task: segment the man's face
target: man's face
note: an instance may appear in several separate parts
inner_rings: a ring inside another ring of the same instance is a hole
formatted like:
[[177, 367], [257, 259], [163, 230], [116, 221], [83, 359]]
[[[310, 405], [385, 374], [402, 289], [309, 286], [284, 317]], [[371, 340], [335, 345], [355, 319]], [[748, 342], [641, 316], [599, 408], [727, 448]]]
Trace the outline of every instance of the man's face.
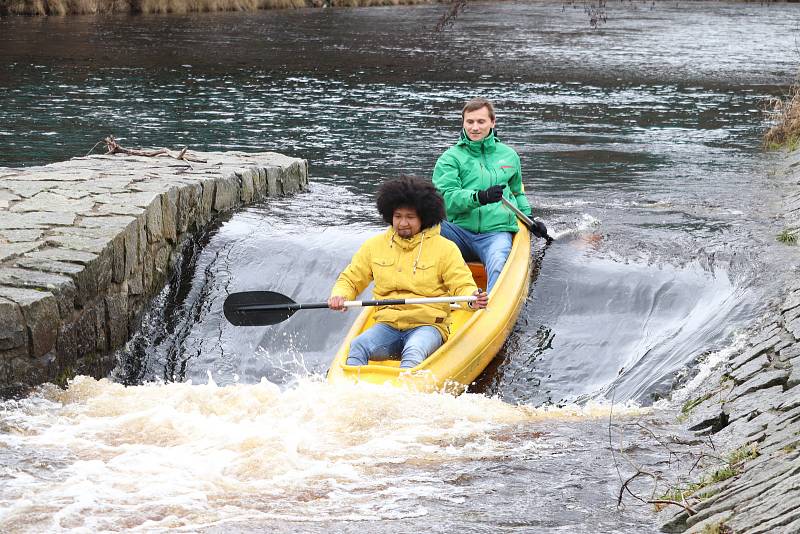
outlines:
[[495, 127], [495, 120], [490, 118], [488, 107], [483, 107], [477, 110], [464, 113], [463, 122], [463, 126], [470, 140], [475, 141], [480, 141], [488, 135], [491, 129]]
[[393, 215], [393, 221], [392, 226], [399, 236], [403, 238], [409, 238], [415, 235], [421, 231], [421, 221], [415, 209], [406, 207], [399, 207], [394, 210]]

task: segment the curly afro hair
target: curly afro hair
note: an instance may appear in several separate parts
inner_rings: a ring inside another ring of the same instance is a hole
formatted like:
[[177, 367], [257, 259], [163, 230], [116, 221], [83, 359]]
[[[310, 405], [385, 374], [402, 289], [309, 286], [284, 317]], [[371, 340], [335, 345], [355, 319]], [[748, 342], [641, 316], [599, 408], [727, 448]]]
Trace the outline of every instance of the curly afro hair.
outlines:
[[414, 176], [403, 176], [398, 179], [391, 180], [383, 183], [378, 189], [376, 202], [378, 210], [385, 222], [392, 226], [394, 210], [401, 207], [413, 208], [421, 219], [421, 229], [427, 229], [440, 223], [446, 216], [445, 208], [443, 199], [431, 182]]

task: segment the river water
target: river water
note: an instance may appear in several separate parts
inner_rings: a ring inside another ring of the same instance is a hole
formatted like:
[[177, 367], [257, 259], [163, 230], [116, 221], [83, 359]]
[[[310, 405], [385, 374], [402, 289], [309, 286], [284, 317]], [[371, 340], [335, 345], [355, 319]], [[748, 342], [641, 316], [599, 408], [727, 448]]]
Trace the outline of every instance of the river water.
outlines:
[[[105, 135], [113, 132], [125, 146], [182, 146], [200, 150], [273, 150], [310, 160], [311, 190], [293, 197], [276, 199], [220, 219], [186, 249], [178, 276], [157, 298], [108, 379], [79, 378], [65, 391], [50, 387], [0, 405], [0, 530], [14, 532], [72, 531], [293, 532], [656, 532], [649, 508], [630, 499], [618, 509], [616, 493], [632, 467], [618, 455], [623, 442], [630, 462], [659, 466], [670, 456], [639, 426], [650, 406], [694, 374], [708, 357], [725, 350], [773, 303], [794, 265], [786, 247], [777, 242], [782, 190], [760, 145], [763, 101], [785, 89], [798, 65], [793, 43], [800, 14], [791, 4], [674, 3], [613, 5], [608, 24], [592, 31], [582, 9], [555, 3], [472, 3], [449, 32], [431, 32], [443, 6], [225, 13], [166, 16], [0, 19], [0, 167], [42, 164], [85, 154]], [[233, 328], [221, 318], [221, 304], [229, 292], [267, 288], [303, 301], [324, 300], [337, 274], [362, 241], [381, 229], [372, 196], [380, 180], [405, 174], [428, 176], [438, 155], [458, 137], [460, 103], [478, 93], [496, 101], [499, 137], [521, 153], [527, 195], [558, 241], [534, 251], [536, 276], [523, 314], [502, 353], [466, 395], [424, 395], [372, 387], [334, 388], [323, 381], [327, 366], [354, 315], [308, 310], [273, 328]]]

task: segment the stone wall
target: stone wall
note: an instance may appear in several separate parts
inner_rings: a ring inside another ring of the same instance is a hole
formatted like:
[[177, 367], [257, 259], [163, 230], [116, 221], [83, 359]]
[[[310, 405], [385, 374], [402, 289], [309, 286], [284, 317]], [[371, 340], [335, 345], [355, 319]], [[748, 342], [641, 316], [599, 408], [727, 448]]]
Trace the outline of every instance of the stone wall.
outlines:
[[126, 342], [148, 300], [162, 288], [180, 252], [182, 242], [218, 214], [272, 196], [303, 190], [308, 184], [307, 161], [273, 153], [193, 153], [203, 164], [164, 157], [93, 156], [45, 166], [19, 169], [0, 168], [0, 394], [6, 395], [46, 381], [61, 383], [78, 373], [103, 377], [114, 364], [112, 351]]
[[[676, 512], [674, 507], [669, 509], [662, 527], [663, 532], [739, 534], [796, 534], [800, 532], [800, 273], [788, 286], [782, 303], [771, 318], [757, 328], [744, 349], [716, 368], [685, 406], [688, 428], [699, 435], [711, 437], [717, 448], [705, 454], [728, 459], [724, 479], [694, 490], [684, 501], [692, 509]], [[796, 235], [800, 230], [800, 150], [788, 156], [783, 175], [789, 185], [784, 208], [784, 235]]]

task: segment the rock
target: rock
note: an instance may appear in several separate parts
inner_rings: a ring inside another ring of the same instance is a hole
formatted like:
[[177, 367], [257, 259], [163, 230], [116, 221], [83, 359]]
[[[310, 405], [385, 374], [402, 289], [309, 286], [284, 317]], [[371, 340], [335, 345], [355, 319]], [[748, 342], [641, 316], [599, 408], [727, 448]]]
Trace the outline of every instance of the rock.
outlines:
[[724, 490], [707, 500], [695, 506], [698, 511], [696, 515], [687, 518], [687, 525], [691, 527], [706, 519], [725, 512], [734, 511], [739, 514], [746, 503], [756, 502], [768, 489], [793, 475], [792, 466], [780, 464], [775, 465], [769, 464], [756, 468], [755, 461], [744, 473]]
[[763, 343], [779, 333], [781, 329], [780, 325], [776, 322], [774, 322], [764, 327], [756, 334], [749, 339], [749, 346], [755, 346]]
[[737, 386], [745, 382], [752, 377], [756, 373], [769, 366], [770, 360], [763, 354], [759, 356], [743, 365], [731, 373], [731, 376]]
[[26, 355], [28, 350], [28, 333], [24, 323], [24, 317], [20, 307], [17, 303], [4, 298], [0, 297], [0, 351], [9, 351], [12, 349], [23, 348]]
[[779, 361], [787, 361], [795, 358], [800, 356], [800, 343], [795, 343], [780, 350], [779, 355]]
[[765, 389], [777, 385], [783, 385], [787, 380], [789, 373], [785, 370], [775, 370], [771, 371], [766, 371], [756, 374], [744, 383], [735, 387], [726, 401], [732, 401], [739, 397], [760, 389]]
[[795, 387], [785, 392], [783, 396], [785, 400], [784, 400], [778, 405], [778, 409], [784, 411], [788, 411], [796, 407], [800, 406], [800, 388]]
[[781, 312], [785, 312], [790, 310], [796, 307], [800, 306], [800, 291], [794, 291], [788, 295], [781, 307]]
[[790, 373], [787, 379], [786, 387], [793, 388], [799, 384], [800, 384], [800, 356], [798, 356], [788, 361], [790, 368]]
[[146, 224], [148, 243], [154, 243], [164, 239], [163, 230], [161, 198], [159, 195], [147, 209], [146, 214]]
[[769, 433], [774, 433], [784, 428], [795, 424], [800, 423], [800, 407], [796, 407], [777, 415], [776, 418], [769, 423], [768, 428]]
[[178, 193], [176, 188], [171, 188], [169, 191], [161, 195], [162, 217], [162, 232], [163, 238], [167, 240], [171, 243], [175, 243], [177, 238], [176, 214], [177, 210], [176, 203]]
[[0, 229], [19, 229], [23, 230], [43, 228], [55, 225], [65, 226], [72, 225], [76, 219], [77, 215], [73, 213], [49, 212], [23, 213], [15, 213], [4, 211], [0, 213]]
[[794, 475], [785, 479], [770, 487], [761, 495], [757, 498], [745, 503], [727, 523], [734, 532], [747, 532], [753, 534], [772, 534], [778, 532], [789, 523], [800, 518], [800, 496], [797, 491], [800, 486], [800, 476]]
[[725, 443], [725, 448], [735, 449], [745, 443], [759, 442], [763, 438], [766, 430], [770, 422], [776, 418], [776, 415], [769, 413], [763, 413], [750, 420], [743, 418], [739, 418], [734, 421], [718, 432], [714, 436], [715, 441]]
[[731, 362], [731, 369], [735, 370], [758, 356], [766, 352], [782, 341], [781, 337], [777, 335], [774, 335], [767, 340], [747, 349], [741, 354], [733, 359]]
[[0, 242], [4, 239], [12, 243], [25, 243], [40, 242], [44, 231], [41, 229], [32, 229], [28, 230], [6, 230], [0, 231]]
[[25, 258], [36, 261], [41, 260], [50, 260], [76, 263], [85, 265], [97, 259], [98, 255], [90, 252], [80, 251], [57, 247], [47, 247], [36, 251], [27, 253], [24, 256]]
[[75, 159], [58, 164], [11, 171], [1, 170], [0, 203], [4, 209], [0, 214], [0, 313], [0, 389], [8, 382], [29, 383], [62, 377], [79, 369], [104, 370], [113, 359], [99, 356], [125, 343], [132, 323], [172, 270], [181, 243], [187, 233], [202, 227], [217, 213], [264, 197], [270, 188], [279, 195], [307, 185], [307, 162], [275, 154], [211, 153], [205, 156], [210, 162], [190, 169], [181, 165], [177, 175], [175, 162], [164, 158], [101, 156]]
[[45, 273], [51, 273], [65, 275], [65, 277], [72, 277], [83, 270], [84, 266], [76, 264], [70, 263], [46, 260], [35, 260], [28, 258], [22, 258], [17, 260], [13, 264], [14, 266], [31, 271], [41, 271]]
[[192, 184], [186, 186], [180, 190], [177, 201], [177, 215], [176, 219], [177, 231], [180, 235], [190, 230], [195, 230], [198, 219], [199, 203], [202, 192], [202, 187], [198, 184]]
[[49, 292], [29, 289], [0, 286], [0, 296], [6, 299], [17, 303], [20, 307], [29, 333], [30, 345], [30, 353], [32, 357], [40, 357], [52, 350], [55, 345], [60, 318], [57, 301], [53, 294]]
[[749, 418], [775, 408], [781, 402], [782, 386], [774, 386], [769, 388], [760, 390], [757, 395], [741, 395], [730, 401], [726, 401], [723, 406], [724, 410], [728, 413], [729, 421], [732, 422], [740, 418], [745, 417]]
[[105, 297], [106, 309], [106, 322], [109, 328], [109, 341], [112, 347], [118, 347], [126, 342], [128, 335], [128, 322], [127, 295], [123, 294], [119, 294]]
[[82, 210], [87, 210], [92, 208], [94, 204], [94, 200], [90, 197], [78, 199], [74, 199], [47, 191], [43, 191], [34, 195], [30, 198], [17, 203], [9, 210], [12, 212], [53, 212], [74, 214]]
[[687, 426], [689, 430], [696, 431], [700, 431], [711, 428], [717, 430], [727, 424], [728, 416], [723, 407], [723, 403], [720, 400], [719, 396], [715, 396], [702, 402], [693, 408], [689, 413]]
[[60, 186], [59, 182], [55, 181], [41, 180], [21, 180], [3, 179], [3, 187], [13, 193], [17, 196], [23, 198], [29, 198], [39, 193]]
[[792, 334], [796, 341], [800, 341], [800, 316], [786, 325], [786, 329]]
[[733, 511], [724, 511], [709, 517], [695, 524], [690, 529], [686, 530], [686, 534], [706, 534], [711, 531], [710, 529], [716, 525], [725, 524], [733, 515]]
[[57, 235], [46, 238], [47, 245], [60, 247], [78, 251], [83, 251], [98, 254], [102, 253], [109, 244], [108, 240], [104, 238], [92, 238], [69, 235]]
[[215, 197], [213, 207], [214, 211], [224, 212], [229, 210], [235, 206], [239, 197], [239, 180], [235, 176], [216, 181], [216, 186]]
[[19, 201], [21, 197], [10, 192], [5, 190], [0, 189], [0, 209], [5, 210], [9, 208], [14, 202]]
[[796, 448], [798, 443], [800, 440], [800, 435], [795, 428], [789, 427], [785, 427], [772, 433], [770, 433], [759, 446], [759, 450], [761, 454], [767, 455], [784, 448]]
[[34, 250], [43, 245], [42, 241], [38, 241], [34, 242], [24, 242], [4, 244], [0, 244], [0, 262], [9, 260], [9, 259], [24, 255], [24, 254]]
[[236, 176], [241, 180], [240, 195], [240, 200], [244, 203], [249, 203], [253, 200], [254, 194], [254, 186], [253, 175], [254, 173], [252, 169], [243, 169], [235, 172]]

